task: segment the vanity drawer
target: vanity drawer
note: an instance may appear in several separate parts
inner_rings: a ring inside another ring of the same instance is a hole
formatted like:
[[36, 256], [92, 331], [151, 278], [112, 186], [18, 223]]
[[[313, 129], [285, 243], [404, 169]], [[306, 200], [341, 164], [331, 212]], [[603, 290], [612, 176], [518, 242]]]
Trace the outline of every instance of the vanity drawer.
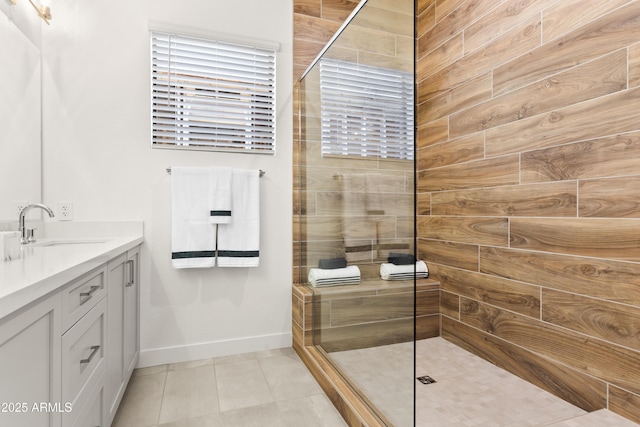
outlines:
[[62, 299], [63, 309], [63, 331], [74, 325], [74, 324], [106, 295], [106, 288], [107, 271], [106, 264], [80, 277], [64, 287]]
[[104, 404], [105, 400], [104, 389], [105, 391], [104, 380], [105, 374], [103, 373], [98, 382], [91, 387], [85, 403], [79, 408], [74, 408], [74, 412], [78, 412], [74, 422], [70, 423], [63, 421], [63, 425], [68, 425], [74, 427], [100, 427], [104, 426], [103, 422], [104, 416]]
[[106, 309], [107, 301], [103, 297], [96, 306], [62, 336], [62, 401], [71, 403], [75, 407], [84, 388], [93, 375], [99, 376], [106, 368], [105, 356], [106, 330]]

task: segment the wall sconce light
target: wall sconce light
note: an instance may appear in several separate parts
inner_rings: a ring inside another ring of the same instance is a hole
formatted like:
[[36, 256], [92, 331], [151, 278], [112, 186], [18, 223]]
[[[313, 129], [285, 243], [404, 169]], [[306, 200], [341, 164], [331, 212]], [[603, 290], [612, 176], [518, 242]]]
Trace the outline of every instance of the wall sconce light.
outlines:
[[[29, 2], [36, 11], [39, 17], [43, 19], [48, 26], [52, 17], [50, 8], [47, 0], [41, 0], [41, 5], [36, 5], [33, 0], [29, 0]], [[14, 5], [17, 4], [17, 0], [10, 0]]]

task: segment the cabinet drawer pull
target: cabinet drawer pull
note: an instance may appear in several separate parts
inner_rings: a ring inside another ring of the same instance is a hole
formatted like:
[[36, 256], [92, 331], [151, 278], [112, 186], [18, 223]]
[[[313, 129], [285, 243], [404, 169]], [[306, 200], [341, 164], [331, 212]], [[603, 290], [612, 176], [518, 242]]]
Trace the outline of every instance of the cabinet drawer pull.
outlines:
[[87, 292], [81, 292], [79, 295], [81, 299], [80, 305], [82, 305], [88, 301], [89, 300], [90, 300], [94, 293], [100, 289], [101, 289], [101, 286], [95, 285], [97, 286], [91, 286], [89, 291]]
[[102, 346], [98, 345], [96, 346], [91, 346], [91, 349], [92, 351], [88, 358], [80, 360], [80, 364], [83, 364], [90, 363], [101, 347]]
[[133, 260], [129, 260], [125, 262], [129, 265], [129, 277], [125, 286], [130, 287], [134, 285], [135, 283], [135, 277], [134, 262]]

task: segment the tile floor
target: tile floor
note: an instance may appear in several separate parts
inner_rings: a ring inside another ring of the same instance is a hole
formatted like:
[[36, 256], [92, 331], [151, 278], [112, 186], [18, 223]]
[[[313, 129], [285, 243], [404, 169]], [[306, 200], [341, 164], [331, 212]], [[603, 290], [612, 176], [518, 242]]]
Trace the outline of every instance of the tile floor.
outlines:
[[[639, 427], [634, 423], [607, 410], [588, 413], [513, 375], [441, 338], [426, 339], [416, 343], [416, 376], [428, 375], [437, 381], [427, 385], [416, 382], [416, 427], [531, 427], [535, 426], [558, 427]], [[359, 350], [331, 353], [332, 358], [366, 394], [396, 427], [412, 427], [413, 365], [413, 343], [406, 343]]]
[[[347, 427], [345, 423], [292, 349], [281, 349], [254, 353], [139, 369], [134, 372], [112, 427]], [[437, 382], [426, 386], [417, 382], [417, 427], [638, 427], [638, 425], [606, 410], [587, 413], [483, 360], [441, 338], [435, 338], [417, 342], [417, 376], [428, 375]], [[407, 343], [359, 350], [331, 353], [332, 358], [354, 381], [397, 427], [412, 427], [413, 365], [413, 344]]]
[[190, 362], [152, 367], [135, 370], [113, 423], [112, 427], [300, 427], [345, 427], [346, 424], [298, 357], [292, 349], [280, 349]]

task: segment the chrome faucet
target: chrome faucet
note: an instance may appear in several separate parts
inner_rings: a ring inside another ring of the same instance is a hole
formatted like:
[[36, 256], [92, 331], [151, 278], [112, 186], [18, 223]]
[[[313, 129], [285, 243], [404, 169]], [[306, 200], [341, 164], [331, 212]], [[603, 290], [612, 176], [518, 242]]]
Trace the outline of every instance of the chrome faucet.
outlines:
[[36, 240], [33, 234], [33, 229], [27, 229], [25, 226], [25, 218], [27, 214], [31, 209], [36, 208], [44, 209], [43, 210], [48, 213], [49, 217], [54, 217], [54, 213], [50, 208], [45, 205], [41, 204], [32, 204], [25, 207], [20, 211], [19, 216], [19, 226], [18, 230], [20, 233], [20, 244], [26, 244], [31, 243], [36, 241]]

